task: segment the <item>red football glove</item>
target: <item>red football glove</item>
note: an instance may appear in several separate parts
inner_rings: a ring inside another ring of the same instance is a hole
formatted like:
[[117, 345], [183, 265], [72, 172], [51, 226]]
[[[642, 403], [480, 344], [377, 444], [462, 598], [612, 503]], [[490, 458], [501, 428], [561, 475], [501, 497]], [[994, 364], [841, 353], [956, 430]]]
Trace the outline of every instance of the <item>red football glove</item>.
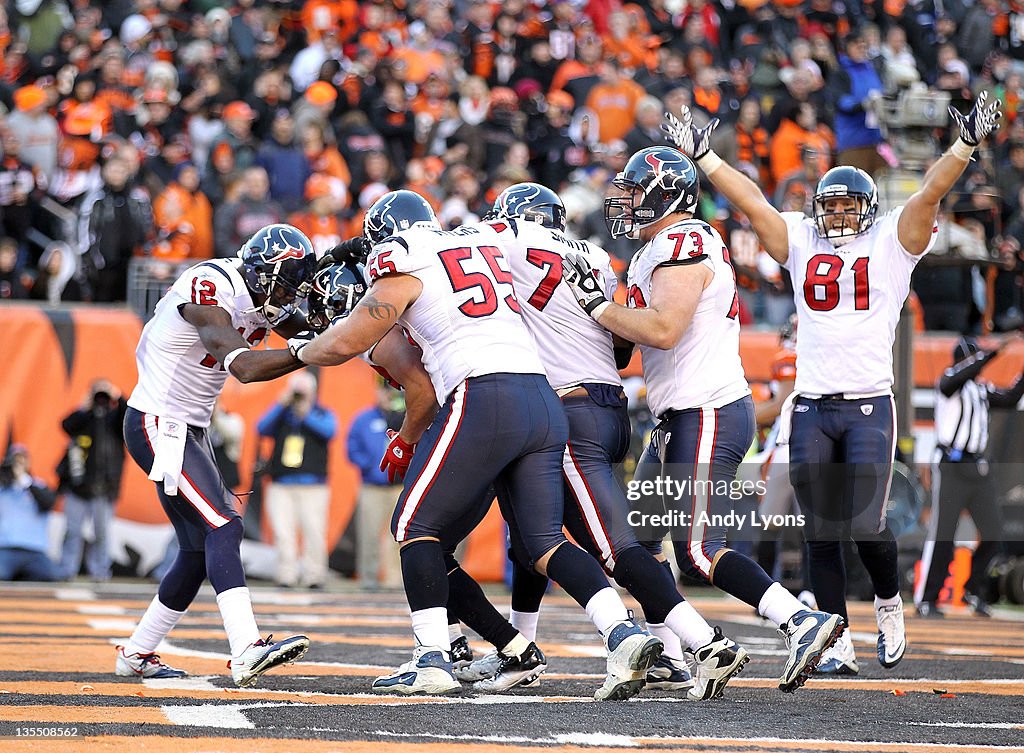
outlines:
[[390, 440], [380, 463], [380, 470], [387, 472], [389, 483], [393, 484], [403, 479], [409, 467], [414, 452], [415, 446], [402, 439], [396, 431], [388, 428], [387, 435]]

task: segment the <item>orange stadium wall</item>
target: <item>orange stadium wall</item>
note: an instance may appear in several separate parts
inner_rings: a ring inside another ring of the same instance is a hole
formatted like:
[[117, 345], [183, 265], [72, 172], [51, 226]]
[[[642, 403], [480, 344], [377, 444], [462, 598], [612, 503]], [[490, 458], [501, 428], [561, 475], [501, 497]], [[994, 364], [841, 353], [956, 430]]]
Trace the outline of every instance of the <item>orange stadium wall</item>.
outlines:
[[[0, 306], [0, 356], [3, 360], [3, 388], [0, 392], [0, 438], [26, 444], [30, 449], [34, 473], [55, 484], [55, 470], [68, 442], [60, 427], [61, 420], [81, 403], [93, 379], [107, 377], [127, 395], [137, 380], [134, 351], [143, 324], [128, 310], [88, 306], [52, 309], [29, 305], [8, 304]], [[340, 538], [352, 515], [358, 488], [358, 473], [345, 457], [344, 437], [354, 416], [373, 402], [374, 373], [359, 361], [322, 371], [320, 399], [338, 415], [339, 434], [332, 446], [330, 469], [332, 496], [328, 535], [331, 546]], [[229, 378], [222, 397], [225, 408], [243, 415], [247, 428], [241, 465], [243, 488], [249, 481], [257, 448], [256, 422], [283, 389], [283, 382], [243, 385]], [[505, 558], [501, 519], [494, 508], [470, 541], [464, 565], [481, 580], [501, 580]], [[166, 523], [151, 484], [129, 458], [126, 464], [123, 489], [115, 511], [118, 517], [141, 523]], [[931, 386], [949, 362], [953, 337], [920, 335], [915, 342], [915, 380], [918, 386]], [[740, 346], [749, 381], [768, 381], [770, 364], [778, 346], [777, 335], [769, 332], [744, 331]], [[985, 375], [1000, 384], [1008, 384], [1018, 374], [1024, 355], [1024, 342], [1013, 342]], [[639, 374], [639, 358], [635, 358], [626, 373]]]

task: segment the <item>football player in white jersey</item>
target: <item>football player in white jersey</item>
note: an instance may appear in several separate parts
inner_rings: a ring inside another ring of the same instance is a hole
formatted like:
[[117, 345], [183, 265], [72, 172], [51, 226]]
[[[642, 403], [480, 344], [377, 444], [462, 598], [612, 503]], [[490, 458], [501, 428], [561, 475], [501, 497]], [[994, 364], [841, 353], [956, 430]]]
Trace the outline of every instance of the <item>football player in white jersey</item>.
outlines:
[[[678, 562], [689, 575], [706, 581], [741, 599], [780, 626], [789, 646], [788, 660], [779, 681], [779, 689], [791, 693], [804, 683], [822, 654], [842, 633], [845, 623], [839, 615], [809, 610], [748, 557], [727, 547], [726, 533], [739, 464], [751, 445], [754, 429], [753, 404], [739, 357], [738, 295], [727, 249], [717, 231], [693, 216], [700, 195], [695, 165], [677, 148], [654, 146], [635, 152], [615, 179], [605, 202], [605, 220], [613, 237], [625, 236], [644, 242], [629, 264], [627, 306], [612, 302], [596, 280], [590, 263], [580, 255], [568, 255], [562, 275], [586, 313], [614, 334], [641, 347], [649, 407], [659, 422], [638, 466], [634, 481], [661, 483], [661, 491], [648, 495], [640, 510], [661, 516], [675, 513], [679, 524], [671, 527]], [[666, 527], [646, 524], [639, 533], [659, 556]], [[676, 491], [664, 493], [668, 482]]]
[[608, 647], [608, 677], [594, 697], [610, 700], [626, 699], [641, 689], [643, 674], [659, 658], [663, 644], [632, 621], [616, 591], [609, 586], [596, 561], [562, 535], [561, 459], [569, 429], [559, 401], [547, 382], [533, 339], [523, 322], [499, 235], [486, 225], [443, 232], [426, 200], [405, 190], [388, 193], [367, 210], [363, 234], [374, 244], [368, 262], [369, 291], [349, 316], [312, 340], [307, 336], [290, 340], [289, 347], [305, 364], [335, 365], [359, 356], [399, 323], [419, 346], [442, 409], [419, 441], [392, 522], [392, 531], [401, 546], [403, 577], [417, 645], [412, 660], [372, 685], [379, 692], [440, 694], [461, 687], [452, 672], [447, 611], [448, 592], [442, 534], [476, 511], [481, 498], [493, 482], [515, 517], [509, 524], [520, 534], [533, 568], [550, 576], [586, 608]]
[[184, 614], [205, 578], [213, 585], [231, 649], [230, 667], [235, 684], [249, 687], [269, 668], [296, 660], [308, 650], [309, 640], [301, 634], [279, 641], [261, 638], [254, 616], [239, 553], [243, 533], [242, 522], [217, 467], [207, 431], [215, 404], [229, 373], [243, 382], [266, 381], [289, 373], [303, 366], [286, 350], [253, 350], [273, 327], [285, 335], [294, 334], [293, 314], [308, 291], [316, 261], [310, 241], [291, 225], [269, 225], [258, 232], [239, 249], [238, 258], [205, 261], [185, 270], [157, 305], [153, 317], [144, 327], [136, 353], [139, 379], [129, 400], [124, 425], [125, 442], [134, 460], [155, 481], [160, 502], [175, 528], [180, 551], [128, 642], [117, 649], [116, 674], [126, 676], [169, 678], [186, 674], [162, 663], [154, 650]]
[[[990, 103], [983, 91], [967, 116], [949, 108], [960, 136], [926, 173], [920, 187], [903, 206], [877, 218], [878, 200], [873, 178], [858, 168], [839, 166], [822, 176], [813, 201], [814, 217], [778, 212], [751, 180], [721, 160], [711, 149], [709, 139], [717, 120], [700, 129], [693, 126], [688, 108], [678, 118], [666, 116], [665, 130], [681, 149], [695, 159], [717, 190], [749, 218], [766, 251], [791, 273], [800, 325], [795, 392], [789, 442], [791, 479], [805, 520], [814, 593], [821, 608], [846, 615], [846, 579], [841, 542], [852, 537], [872, 581], [878, 634], [877, 655], [883, 668], [895, 667], [905, 654], [906, 642], [895, 538], [885, 527], [885, 509], [895, 451], [892, 350], [896, 327], [915, 265], [933, 244], [938, 206], [965, 170], [975, 149], [995, 128], [1000, 115], [998, 98]], [[853, 644], [845, 638], [823, 660], [820, 670], [833, 673], [857, 673]]]
[[[565, 255], [583, 255], [596, 271], [609, 298], [618, 284], [607, 253], [590, 243], [565, 237], [565, 211], [560, 198], [552, 190], [534, 183], [520, 183], [507, 188], [497, 197], [490, 217], [507, 244], [507, 258], [525, 321], [535, 340], [550, 384], [561, 398], [569, 423], [569, 438], [561, 463], [566, 494], [564, 523], [574, 539], [599, 559], [608, 572], [640, 602], [651, 631], [665, 642], [667, 652], [646, 677], [649, 687], [674, 690], [690, 689], [689, 696], [696, 701], [719, 696], [728, 680], [747, 662], [747, 653], [716, 631], [681, 597], [671, 573], [638, 540], [627, 519], [631, 508], [614, 470], [628, 450], [630, 434], [628, 411], [618, 371], [612, 334], [586, 314], [561, 278]], [[691, 682], [682, 654], [681, 639], [696, 658], [697, 675]], [[623, 349], [625, 366], [633, 349], [629, 344]]]

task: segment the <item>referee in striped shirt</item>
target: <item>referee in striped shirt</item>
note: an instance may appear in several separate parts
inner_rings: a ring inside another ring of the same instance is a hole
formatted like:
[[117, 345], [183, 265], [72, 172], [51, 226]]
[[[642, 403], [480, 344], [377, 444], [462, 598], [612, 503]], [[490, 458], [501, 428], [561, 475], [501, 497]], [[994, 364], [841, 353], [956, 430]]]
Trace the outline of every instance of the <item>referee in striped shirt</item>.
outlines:
[[965, 601], [979, 616], [990, 616], [988, 605], [979, 597], [989, 561], [1000, 551], [1002, 522], [993, 478], [990, 474], [986, 454], [989, 432], [989, 407], [1014, 407], [1024, 395], [1024, 374], [1011, 387], [1003, 390], [977, 378], [985, 367], [998, 353], [1002, 345], [990, 350], [982, 350], [973, 338], [961, 337], [953, 351], [954, 364], [943, 372], [937, 386], [935, 421], [937, 444], [932, 469], [932, 504], [930, 524], [922, 555], [922, 568], [914, 596], [918, 614], [923, 617], [943, 617], [935, 607], [953, 555], [953, 539], [961, 511], [969, 512], [979, 532], [980, 542], [972, 558], [972, 570], [965, 588]]

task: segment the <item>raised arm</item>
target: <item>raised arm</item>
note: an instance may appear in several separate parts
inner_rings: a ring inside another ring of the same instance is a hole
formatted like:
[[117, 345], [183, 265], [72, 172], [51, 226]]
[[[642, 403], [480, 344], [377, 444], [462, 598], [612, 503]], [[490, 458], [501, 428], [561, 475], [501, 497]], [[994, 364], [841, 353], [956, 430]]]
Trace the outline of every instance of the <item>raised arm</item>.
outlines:
[[950, 106], [949, 113], [959, 129], [959, 137], [943, 155], [933, 164], [924, 177], [921, 188], [908, 199], [900, 216], [897, 229], [899, 241], [909, 253], [916, 255], [923, 254], [929, 244], [940, 203], [966, 169], [975, 150], [988, 135], [998, 128], [998, 121], [1001, 116], [999, 99], [988, 102], [988, 91], [982, 91], [968, 115], [963, 115]]
[[745, 175], [723, 161], [710, 147], [710, 136], [719, 121], [714, 118], [705, 128], [698, 128], [692, 124], [692, 118], [688, 107], [682, 105], [680, 118], [676, 118], [672, 113], [666, 113], [662, 128], [672, 141], [700, 167], [714, 186], [727, 200], [748, 217], [762, 244], [771, 257], [781, 264], [785, 264], [789, 254], [788, 228], [780, 212], [770, 204], [759, 186]]

